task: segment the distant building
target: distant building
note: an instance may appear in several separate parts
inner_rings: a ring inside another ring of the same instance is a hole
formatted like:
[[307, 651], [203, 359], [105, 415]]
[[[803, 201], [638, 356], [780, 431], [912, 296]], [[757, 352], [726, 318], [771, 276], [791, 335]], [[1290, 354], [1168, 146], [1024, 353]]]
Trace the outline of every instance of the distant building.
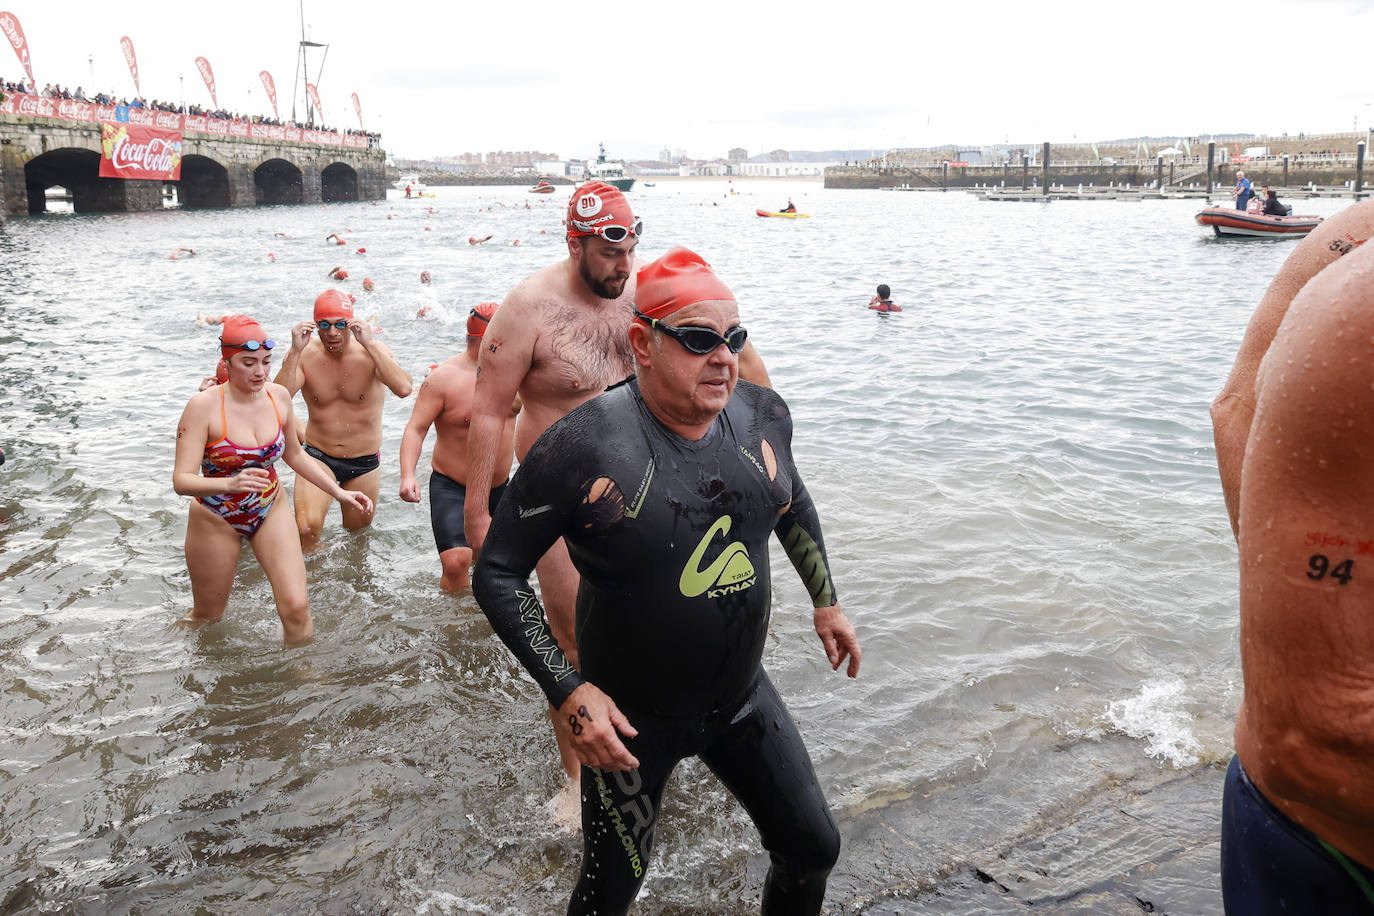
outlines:
[[672, 157], [672, 153], [670, 149], [665, 147], [658, 154], [659, 161], [666, 163], [670, 163], [673, 161]]
[[728, 151], [727, 158], [728, 162], [733, 163], [743, 162], [749, 158], [746, 150], [742, 148], [734, 148]]
[[538, 160], [533, 163], [534, 171], [539, 174], [554, 177], [560, 177], [568, 175], [568, 163], [561, 160]]

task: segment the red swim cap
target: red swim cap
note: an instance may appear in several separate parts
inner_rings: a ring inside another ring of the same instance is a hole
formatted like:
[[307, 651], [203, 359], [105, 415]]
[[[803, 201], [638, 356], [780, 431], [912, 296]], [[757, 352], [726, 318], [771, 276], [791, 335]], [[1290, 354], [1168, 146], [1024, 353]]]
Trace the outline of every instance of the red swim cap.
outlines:
[[365, 277], [362, 284], [365, 291], [370, 291], [374, 289], [374, 284], [371, 278]]
[[484, 302], [472, 308], [467, 319], [467, 334], [471, 337], [482, 337], [485, 333], [488, 323], [500, 305], [494, 302]]
[[736, 301], [732, 292], [712, 271], [710, 265], [697, 254], [679, 245], [638, 271], [635, 297], [637, 309], [651, 318], [662, 318], [695, 303], [715, 300]]
[[354, 317], [352, 297], [338, 289], [328, 289], [317, 297], [314, 304], [314, 317], [316, 321], [327, 319], [346, 318], [350, 319]]
[[264, 341], [268, 338], [265, 329], [253, 318], [246, 315], [229, 315], [223, 319], [220, 339], [222, 359], [226, 360], [236, 352], [246, 352], [239, 345], [249, 340]]
[[569, 202], [567, 217], [567, 233], [569, 237], [581, 237], [595, 235], [598, 228], [608, 225], [615, 225], [628, 229], [635, 225], [635, 217], [627, 200], [622, 192], [610, 185], [597, 181], [592, 181], [577, 188]]

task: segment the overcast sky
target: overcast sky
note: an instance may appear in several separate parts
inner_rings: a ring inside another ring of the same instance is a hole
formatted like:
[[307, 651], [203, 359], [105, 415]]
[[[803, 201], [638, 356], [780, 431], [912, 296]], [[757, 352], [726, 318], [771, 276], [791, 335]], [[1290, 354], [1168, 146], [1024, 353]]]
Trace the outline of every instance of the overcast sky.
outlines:
[[[594, 155], [600, 139], [615, 158], [652, 158], [665, 147], [710, 159], [742, 146], [752, 155], [770, 150], [1089, 141], [1144, 135], [1173, 138], [1226, 132], [1281, 133], [1346, 131], [1374, 125], [1374, 83], [1367, 74], [1374, 8], [1351, 0], [1260, 0], [1230, 5], [995, 2], [921, 4], [900, 0], [820, 5], [770, 2], [587, 3], [538, 0], [441, 3], [304, 0], [308, 37], [330, 45], [319, 85], [327, 122], [335, 126], [358, 126], [349, 95], [359, 93], [366, 127], [381, 131], [388, 151], [403, 158], [530, 148], [576, 158]], [[180, 99], [209, 106], [209, 96], [193, 62], [203, 54], [214, 67], [219, 101], [226, 107], [265, 115], [271, 110], [257, 73], [266, 68], [275, 78], [283, 117], [289, 117], [300, 30], [300, 0], [241, 0], [233, 3], [121, 4], [83, 0], [0, 0], [27, 32], [36, 80], [86, 86], [132, 94], [132, 81], [118, 45], [123, 34], [135, 42], [144, 96]], [[0, 40], [0, 75], [11, 80], [23, 71]], [[316, 49], [309, 64], [313, 78], [321, 61]]]

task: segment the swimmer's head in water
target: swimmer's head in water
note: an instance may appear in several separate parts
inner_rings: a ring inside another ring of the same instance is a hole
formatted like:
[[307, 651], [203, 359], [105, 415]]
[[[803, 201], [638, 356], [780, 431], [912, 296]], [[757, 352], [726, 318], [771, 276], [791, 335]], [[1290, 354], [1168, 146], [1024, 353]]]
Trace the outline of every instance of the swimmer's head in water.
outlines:
[[492, 302], [486, 302], [479, 304], [471, 309], [467, 321], [467, 335], [471, 338], [480, 338], [485, 334], [488, 324], [498, 307], [498, 303]]
[[429, 271], [425, 270], [420, 273], [420, 280], [422, 284], [431, 284], [431, 276]]
[[598, 235], [612, 242], [624, 242], [631, 234], [638, 238], [642, 233], [642, 223], [635, 217], [627, 200], [621, 191], [603, 182], [592, 181], [576, 189], [569, 203], [567, 218], [567, 234], [570, 239]]
[[371, 278], [365, 277], [362, 283], [362, 286], [365, 291], [370, 291], [374, 290], [374, 283]]
[[315, 321], [343, 318], [350, 319], [354, 317], [353, 302], [351, 296], [337, 289], [328, 289], [318, 296], [314, 304], [314, 317]]
[[737, 301], [727, 285], [714, 274], [709, 264], [699, 255], [679, 245], [637, 272], [636, 308], [648, 318], [661, 319], [679, 310], [703, 301]]
[[885, 300], [889, 299], [891, 294], [890, 287], [886, 284], [879, 284], [877, 287], [877, 294], [881, 299]]
[[265, 345], [272, 344], [262, 326], [252, 317], [245, 315], [230, 315], [223, 318], [220, 338], [222, 360], [227, 360], [237, 353], [248, 352], [253, 353], [272, 350], [272, 346]]

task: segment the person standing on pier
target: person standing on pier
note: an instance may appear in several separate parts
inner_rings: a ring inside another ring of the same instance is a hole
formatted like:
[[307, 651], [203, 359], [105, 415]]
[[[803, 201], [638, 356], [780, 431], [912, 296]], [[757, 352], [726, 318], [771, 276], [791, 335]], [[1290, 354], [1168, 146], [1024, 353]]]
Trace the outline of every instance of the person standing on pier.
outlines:
[[1374, 262], [1374, 201], [1358, 203], [1321, 224], [1286, 260], [1256, 310], [1225, 388], [1212, 407], [1219, 471], [1240, 557], [1240, 642], [1244, 686], [1222, 806], [1221, 879], [1227, 914], [1374, 913], [1374, 727], [1369, 700], [1374, 691], [1374, 507], [1368, 455], [1374, 452], [1374, 388], [1370, 385], [1371, 342], [1374, 336], [1374, 290], [1367, 281]]

